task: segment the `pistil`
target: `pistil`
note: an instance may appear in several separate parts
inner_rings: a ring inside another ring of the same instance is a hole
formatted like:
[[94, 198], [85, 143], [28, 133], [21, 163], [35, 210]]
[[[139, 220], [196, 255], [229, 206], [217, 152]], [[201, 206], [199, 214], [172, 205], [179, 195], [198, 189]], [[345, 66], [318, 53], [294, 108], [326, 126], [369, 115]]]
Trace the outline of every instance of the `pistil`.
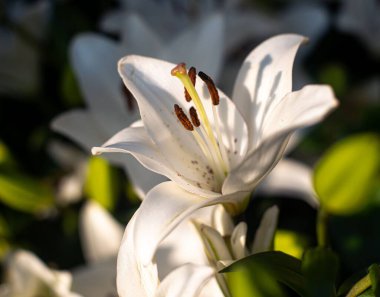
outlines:
[[[226, 160], [228, 160], [222, 141], [217, 113], [215, 107], [219, 102], [219, 96], [216, 88], [211, 79], [209, 77], [208, 82], [212, 82], [213, 88], [211, 88], [206, 82], [213, 101], [213, 112], [215, 120], [216, 129], [217, 138], [218, 136], [219, 146], [214, 134], [206, 112], [201, 100], [194, 86], [195, 82], [196, 72], [194, 67], [190, 68], [189, 73], [187, 73], [185, 63], [180, 63], [170, 73], [180, 79], [185, 88], [185, 97], [188, 102], [192, 100], [195, 106], [194, 110], [190, 110], [190, 115], [194, 126], [198, 128], [200, 132], [196, 138], [201, 138], [200, 134], [203, 135], [204, 142], [209, 149], [212, 160], [213, 167], [216, 172], [217, 188], [221, 186], [223, 180], [227, 174], [228, 170]], [[200, 118], [200, 122], [196, 112], [199, 112]]]

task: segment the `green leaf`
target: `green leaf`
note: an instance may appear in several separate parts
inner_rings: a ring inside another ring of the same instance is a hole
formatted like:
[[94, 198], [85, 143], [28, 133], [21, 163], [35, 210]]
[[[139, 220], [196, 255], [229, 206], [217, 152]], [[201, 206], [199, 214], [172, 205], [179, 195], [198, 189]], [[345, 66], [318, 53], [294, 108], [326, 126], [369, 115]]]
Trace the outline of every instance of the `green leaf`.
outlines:
[[367, 290], [366, 291], [359, 295], [357, 296], [360, 297], [378, 297], [378, 295], [375, 295], [374, 291], [371, 288]]
[[369, 267], [369, 276], [371, 281], [372, 289], [375, 295], [376, 296], [380, 296], [380, 269], [379, 265], [375, 264], [374, 264]]
[[227, 280], [228, 286], [233, 297], [283, 297], [285, 296], [281, 288], [274, 278], [267, 269], [260, 265], [254, 265], [249, 267], [242, 265], [234, 270], [236, 271], [228, 273]]
[[287, 286], [292, 289], [300, 295], [304, 297], [304, 281], [303, 277], [301, 273], [301, 261], [295, 258], [284, 253], [275, 251], [267, 252], [254, 254], [240, 260], [229, 266], [220, 272], [232, 272], [245, 267], [248, 269], [254, 267], [259, 267], [258, 269], [264, 270], [272, 277], [277, 281]]
[[339, 215], [348, 215], [356, 212], [367, 206], [375, 186], [376, 180], [379, 176], [380, 166], [380, 140], [378, 136], [374, 134], [362, 134], [349, 137], [335, 144], [322, 158], [318, 164], [314, 172], [314, 186], [322, 207], [329, 213]]
[[54, 202], [53, 190], [49, 186], [29, 177], [14, 171], [6, 170], [2, 170], [0, 173], [0, 201], [12, 208], [29, 213], [39, 213], [53, 206]]
[[309, 249], [305, 254], [302, 263], [302, 272], [305, 278], [305, 282], [306, 296], [311, 297], [335, 297], [336, 295], [335, 283], [338, 270], [338, 260], [335, 254], [331, 250], [323, 248], [317, 247], [318, 248]]
[[90, 157], [88, 165], [87, 177], [85, 187], [85, 192], [89, 198], [97, 202], [101, 205], [106, 209], [110, 211], [113, 209], [119, 192], [119, 181], [116, 169], [110, 165], [108, 161], [100, 157]]

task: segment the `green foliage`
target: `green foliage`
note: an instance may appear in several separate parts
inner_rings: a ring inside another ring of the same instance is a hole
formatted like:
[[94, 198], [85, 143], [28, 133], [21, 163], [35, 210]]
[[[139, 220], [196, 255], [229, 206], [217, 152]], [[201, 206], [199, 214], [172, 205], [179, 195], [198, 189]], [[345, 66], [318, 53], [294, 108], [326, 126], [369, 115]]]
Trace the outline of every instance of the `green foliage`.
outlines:
[[[260, 292], [265, 292], [262, 294], [268, 294], [262, 296], [273, 296], [268, 293], [274, 293], [274, 291], [270, 291], [266, 292], [265, 290], [270, 289], [263, 286], [271, 284], [275, 289], [274, 280], [287, 286], [292, 289], [300, 295], [304, 297], [304, 281], [301, 272], [301, 261], [284, 253], [274, 251], [276, 252], [266, 252], [254, 254], [238, 261], [223, 270], [222, 272], [227, 272], [242, 271], [242, 274], [246, 274], [250, 276], [251, 280], [259, 282], [258, 275], [262, 274], [263, 278], [267, 279], [264, 283], [255, 285], [256, 290], [262, 285], [263, 287]], [[232, 286], [239, 286], [235, 284], [232, 280]], [[279, 286], [277, 290], [281, 290]], [[239, 297], [243, 295], [235, 295]], [[236, 279], [239, 277], [236, 274]], [[275, 296], [282, 296], [280, 295], [272, 295]]]
[[305, 280], [305, 284], [306, 294], [305, 296], [310, 297], [335, 297], [336, 295], [335, 282], [338, 270], [338, 261], [337, 257], [331, 250], [323, 248], [317, 247], [318, 248], [309, 249], [305, 254], [303, 258], [302, 265], [302, 272], [304, 276]]
[[323, 83], [331, 85], [338, 97], [339, 97], [343, 95], [347, 87], [347, 77], [346, 72], [344, 68], [342, 65], [336, 64], [329, 64], [322, 68], [320, 72], [320, 77], [319, 79], [321, 83]]
[[314, 186], [322, 206], [328, 213], [340, 215], [348, 215], [356, 212], [368, 205], [370, 198], [375, 186], [376, 179], [379, 179], [380, 163], [380, 141], [378, 136], [374, 134], [361, 134], [355, 136], [349, 137], [335, 144], [322, 158], [315, 169], [314, 176]]
[[87, 177], [85, 187], [85, 191], [88, 197], [93, 200], [97, 202], [109, 211], [113, 209], [119, 192], [119, 186], [117, 172], [115, 168], [110, 165], [108, 161], [100, 157], [90, 157], [88, 165]]
[[29, 213], [38, 213], [52, 207], [54, 203], [53, 191], [51, 187], [32, 178], [12, 170], [0, 170], [0, 201], [8, 206], [17, 210]]

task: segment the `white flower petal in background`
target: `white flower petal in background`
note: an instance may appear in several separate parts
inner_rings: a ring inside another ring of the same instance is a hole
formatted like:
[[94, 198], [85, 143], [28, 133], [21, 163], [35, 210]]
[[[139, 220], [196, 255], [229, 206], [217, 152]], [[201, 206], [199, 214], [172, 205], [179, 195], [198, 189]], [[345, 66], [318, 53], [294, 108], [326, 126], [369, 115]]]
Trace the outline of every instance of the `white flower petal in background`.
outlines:
[[262, 218], [259, 226], [256, 231], [252, 247], [252, 253], [256, 253], [263, 252], [270, 250], [273, 244], [273, 240], [277, 226], [279, 211], [278, 206], [273, 206], [268, 208], [264, 214]]
[[262, 184], [258, 187], [257, 191], [266, 195], [284, 195], [291, 198], [301, 198], [310, 205], [317, 208], [319, 204], [314, 192], [312, 182], [312, 169], [304, 164], [288, 159], [282, 159], [267, 177], [263, 180]]
[[5, 288], [3, 291], [7, 297], [17, 297], [21, 296], [26, 297], [38, 297], [42, 296], [59, 297], [79, 297], [81, 296], [71, 291], [71, 286], [72, 278], [70, 273], [50, 269], [32, 253], [22, 250], [18, 250], [9, 255], [6, 261], [5, 276], [6, 281]]
[[81, 212], [80, 219], [80, 228], [81, 242], [83, 247], [84, 255], [88, 263], [95, 263], [116, 255], [120, 245], [123, 233], [123, 226], [118, 223], [109, 213], [94, 201], [88, 201]]
[[35, 93], [39, 87], [39, 67], [38, 44], [32, 44], [29, 42], [39, 42], [42, 40], [46, 30], [50, 12], [50, 2], [42, 0], [32, 4], [25, 4], [20, 1], [12, 3], [9, 7], [9, 11], [5, 11], [9, 20], [31, 35], [36, 40], [32, 41], [28, 41], [22, 36], [16, 32], [11, 30], [7, 27], [0, 26], [0, 84], [0, 93], [10, 95], [22, 95]]
[[74, 291], [80, 294], [85, 297], [117, 297], [116, 284], [116, 255], [113, 257], [94, 263], [87, 264], [86, 266], [74, 269], [72, 272], [73, 278], [73, 282], [72, 286]]

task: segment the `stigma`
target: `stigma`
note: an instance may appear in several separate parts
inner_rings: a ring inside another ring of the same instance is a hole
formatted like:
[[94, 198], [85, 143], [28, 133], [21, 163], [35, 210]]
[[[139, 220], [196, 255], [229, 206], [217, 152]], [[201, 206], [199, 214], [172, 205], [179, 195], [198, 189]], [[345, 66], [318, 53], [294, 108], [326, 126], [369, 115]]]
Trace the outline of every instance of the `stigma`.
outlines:
[[[175, 114], [179, 121], [186, 130], [192, 133], [202, 152], [208, 162], [210, 167], [214, 173], [214, 180], [217, 189], [221, 189], [223, 182], [229, 171], [229, 165], [227, 153], [223, 143], [220, 128], [218, 113], [216, 109], [219, 104], [220, 99], [218, 91], [213, 81], [208, 75], [203, 72], [199, 72], [198, 76], [206, 85], [211, 98], [210, 102], [203, 102], [195, 87], [197, 74], [196, 70], [193, 66], [187, 71], [185, 63], [180, 63], [171, 70], [171, 75], [176, 77], [180, 80], [184, 87], [184, 95], [186, 102], [190, 102], [194, 104], [188, 111], [188, 115], [178, 104], [174, 105]], [[204, 103], [212, 105], [213, 125], [212, 125], [204, 107]]]

